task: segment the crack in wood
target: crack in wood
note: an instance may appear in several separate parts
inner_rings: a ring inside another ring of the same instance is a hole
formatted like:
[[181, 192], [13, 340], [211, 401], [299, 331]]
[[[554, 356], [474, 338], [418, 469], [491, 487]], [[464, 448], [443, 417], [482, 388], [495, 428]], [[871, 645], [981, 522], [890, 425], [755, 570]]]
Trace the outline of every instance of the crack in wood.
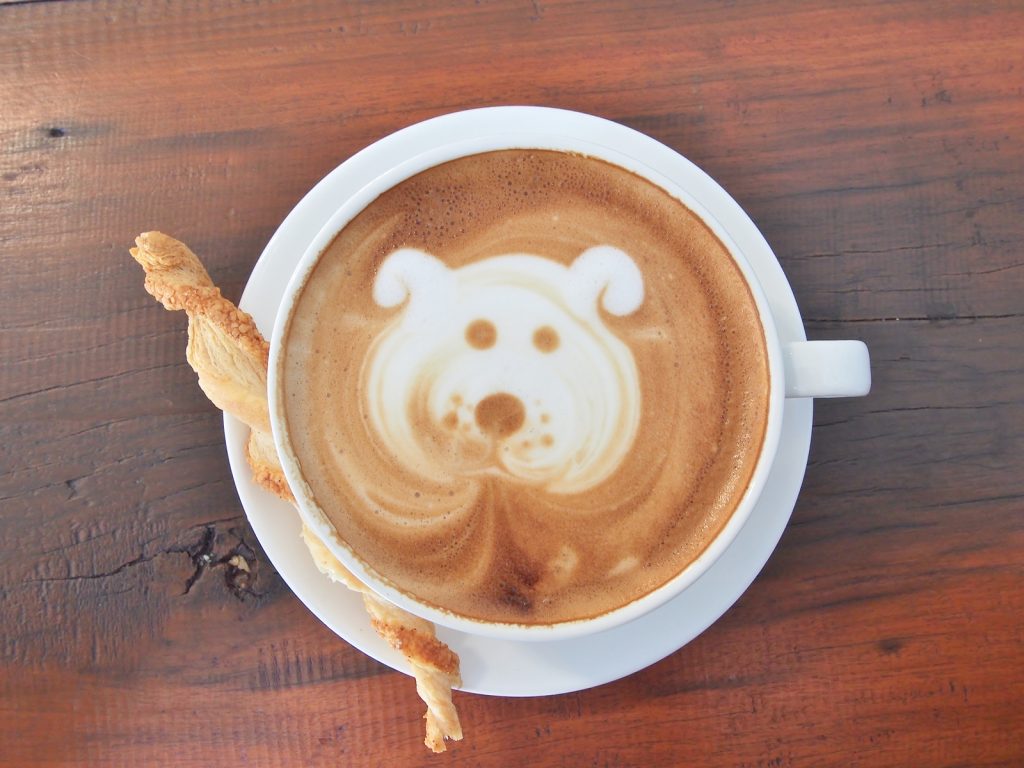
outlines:
[[138, 565], [144, 564], [166, 555], [187, 555], [194, 569], [186, 579], [181, 596], [187, 596], [207, 571], [224, 567], [224, 584], [231, 595], [241, 601], [251, 598], [261, 599], [265, 593], [257, 591], [254, 586], [257, 576], [259, 562], [256, 551], [246, 542], [243, 532], [237, 527], [231, 527], [227, 532], [236, 542], [222, 555], [217, 554], [218, 529], [217, 524], [237, 520], [243, 516], [236, 516], [203, 523], [198, 539], [188, 544], [180, 544], [162, 548], [147, 555], [144, 549], [140, 555], [109, 570], [96, 573], [32, 579], [21, 582], [22, 586], [37, 584], [84, 582], [110, 578]]
[[196, 544], [189, 548], [187, 552], [196, 568], [186, 581], [183, 595], [187, 595], [213, 561], [213, 550], [216, 538], [216, 526], [206, 526], [200, 539]]
[[947, 322], [969, 322], [981, 320], [998, 320], [1024, 318], [1024, 313], [1007, 313], [1001, 314], [954, 315], [946, 317], [910, 316], [870, 318], [823, 318], [807, 317], [803, 318], [804, 324], [825, 324], [839, 326], [851, 324], [857, 324], [898, 322], [924, 322], [928, 323]]
[[5, 0], [0, 6], [1, 7], [11, 7], [23, 5], [31, 5], [57, 2], [61, 2], [64, 0]]
[[127, 376], [169, 368], [181, 367], [188, 364], [184, 362], [167, 363], [140, 368], [135, 368], [89, 379], [54, 385], [35, 390], [19, 393], [0, 399], [0, 405], [11, 403], [22, 399], [50, 393], [59, 390], [70, 390], [77, 387], [99, 383]]
[[931, 503], [926, 506], [927, 509], [934, 509], [956, 507], [972, 504], [983, 504], [1006, 501], [1015, 501], [1024, 499], [1024, 492], [1013, 493], [987, 496], [983, 496], [939, 502]]
[[887, 255], [899, 252], [911, 252], [930, 249], [958, 247], [958, 243], [947, 242], [945, 243], [924, 243], [878, 249], [848, 249], [835, 252], [820, 252], [801, 254], [792, 254], [781, 257], [780, 261], [838, 258], [846, 256], [865, 255]]
[[[9, 360], [11, 364], [36, 364], [49, 360], [63, 358], [70, 354], [83, 355], [118, 345], [123, 345], [129, 340], [133, 343], [137, 343], [166, 336], [180, 337], [180, 331], [172, 328], [167, 328], [151, 333], [147, 333], [129, 337], [115, 337], [108, 341], [90, 346], [65, 347], [33, 357], [19, 357], [12, 354]], [[30, 350], [35, 346], [29, 341], [26, 345]]]
[[51, 583], [86, 581], [107, 578], [114, 576], [136, 565], [148, 562], [164, 554], [168, 554], [170, 551], [160, 551], [148, 556], [143, 554], [116, 567], [112, 570], [93, 574], [75, 575], [60, 577], [46, 577], [38, 579], [26, 580], [22, 584]]
[[253, 586], [258, 566], [258, 561], [255, 550], [247, 544], [239, 528], [231, 527], [227, 533], [236, 539], [236, 543], [221, 557], [216, 556], [217, 530], [215, 525], [206, 525], [200, 539], [188, 552], [196, 569], [186, 582], [183, 596], [188, 594], [206, 571], [224, 567], [224, 584], [233, 597], [243, 602], [247, 597], [260, 598], [266, 593], [256, 591]]
[[974, 405], [936, 405], [914, 406], [897, 406], [889, 408], [875, 409], [856, 412], [846, 417], [825, 421], [815, 421], [813, 425], [815, 429], [843, 425], [848, 425], [859, 418], [881, 415], [888, 415], [900, 413], [959, 411], [974, 413], [987, 410], [1000, 410], [1017, 406], [1016, 402], [1003, 401]]
[[970, 270], [958, 272], [938, 273], [935, 277], [972, 277], [995, 274], [1024, 267], [1024, 262], [1016, 262], [1009, 264], [989, 269], [975, 270]]

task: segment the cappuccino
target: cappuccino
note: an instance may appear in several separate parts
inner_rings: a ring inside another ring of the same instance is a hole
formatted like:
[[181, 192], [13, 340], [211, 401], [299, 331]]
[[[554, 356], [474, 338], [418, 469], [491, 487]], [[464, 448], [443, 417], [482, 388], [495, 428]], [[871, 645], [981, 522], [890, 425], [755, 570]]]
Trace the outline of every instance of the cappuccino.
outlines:
[[699, 217], [658, 186], [605, 161], [565, 152], [504, 149], [465, 157], [431, 168], [388, 189], [349, 222], [323, 252], [300, 290], [284, 338], [281, 373], [284, 418], [303, 481], [345, 545], [387, 582], [413, 598], [459, 615], [491, 622], [549, 624], [599, 616], [646, 595], [684, 570], [719, 533], [743, 496], [760, 454], [768, 412], [769, 375], [765, 340], [754, 299], [734, 259]]

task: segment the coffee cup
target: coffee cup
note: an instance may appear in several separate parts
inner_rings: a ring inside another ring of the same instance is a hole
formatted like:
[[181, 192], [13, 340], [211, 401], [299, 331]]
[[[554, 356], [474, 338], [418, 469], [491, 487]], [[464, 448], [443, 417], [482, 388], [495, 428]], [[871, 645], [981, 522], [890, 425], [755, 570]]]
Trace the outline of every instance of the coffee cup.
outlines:
[[722, 212], [706, 208], [700, 192], [711, 180], [685, 161], [663, 174], [655, 160], [671, 150], [638, 133], [624, 150], [614, 140], [624, 129], [599, 118], [539, 108], [494, 108], [509, 117], [500, 129], [452, 141], [444, 128], [460, 115], [448, 116], [433, 132], [421, 125], [422, 149], [352, 194], [310, 242], [287, 288], [272, 334], [269, 389], [274, 440], [303, 519], [345, 566], [381, 596], [414, 614], [463, 632], [516, 640], [553, 640], [594, 633], [628, 622], [678, 595], [704, 573], [733, 541], [757, 502], [776, 457], [785, 398], [865, 395], [871, 383], [867, 349], [860, 341], [780, 342], [769, 305]]

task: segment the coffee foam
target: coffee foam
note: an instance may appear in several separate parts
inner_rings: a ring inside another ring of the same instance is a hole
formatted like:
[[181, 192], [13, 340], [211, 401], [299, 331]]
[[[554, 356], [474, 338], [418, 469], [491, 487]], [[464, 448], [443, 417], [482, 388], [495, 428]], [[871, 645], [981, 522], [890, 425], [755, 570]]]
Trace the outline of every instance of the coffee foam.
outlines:
[[402, 591], [450, 611], [486, 620], [543, 623], [597, 615], [629, 602], [670, 579], [703, 550], [732, 514], [753, 469], [764, 433], [767, 408], [767, 361], [755, 306], [741, 275], [722, 245], [691, 212], [649, 182], [601, 161], [550, 151], [511, 151], [482, 154], [433, 168], [386, 192], [351, 222], [328, 248], [303, 289], [289, 328], [283, 372], [286, 417], [303, 476], [340, 535], [364, 561]]

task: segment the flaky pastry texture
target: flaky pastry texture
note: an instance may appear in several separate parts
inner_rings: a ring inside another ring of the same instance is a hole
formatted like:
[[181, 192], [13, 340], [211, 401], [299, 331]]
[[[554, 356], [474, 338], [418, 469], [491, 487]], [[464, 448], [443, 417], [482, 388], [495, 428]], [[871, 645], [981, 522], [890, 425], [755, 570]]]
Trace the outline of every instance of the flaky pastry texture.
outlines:
[[[145, 289], [170, 310], [184, 310], [189, 318], [186, 358], [198, 375], [200, 387], [217, 407], [243, 421], [251, 430], [245, 453], [255, 480], [262, 488], [294, 504], [295, 500], [287, 484], [270, 431], [267, 379], [269, 346], [250, 316], [223, 297], [196, 255], [184, 243], [159, 232], [142, 233], [129, 253], [145, 268]], [[436, 637], [435, 626], [378, 598], [340, 563], [316, 534], [303, 524], [302, 536], [316, 565], [325, 575], [361, 594], [375, 631], [406, 659], [416, 680], [417, 692], [427, 706], [425, 744], [435, 752], [446, 751], [445, 739], [462, 740], [462, 731], [457, 711], [452, 701], [452, 687], [461, 684], [458, 656]]]
[[379, 598], [356, 578], [330, 551], [319, 537], [304, 523], [302, 535], [318, 569], [333, 580], [361, 593], [373, 627], [390, 645], [407, 657], [415, 657], [419, 669], [415, 675], [417, 691], [428, 707], [424, 716], [426, 723], [425, 744], [436, 752], [445, 751], [444, 738], [462, 740], [462, 731], [457, 712], [451, 700], [451, 686], [461, 684], [458, 656], [436, 637], [434, 626], [429, 622], [414, 616]]

